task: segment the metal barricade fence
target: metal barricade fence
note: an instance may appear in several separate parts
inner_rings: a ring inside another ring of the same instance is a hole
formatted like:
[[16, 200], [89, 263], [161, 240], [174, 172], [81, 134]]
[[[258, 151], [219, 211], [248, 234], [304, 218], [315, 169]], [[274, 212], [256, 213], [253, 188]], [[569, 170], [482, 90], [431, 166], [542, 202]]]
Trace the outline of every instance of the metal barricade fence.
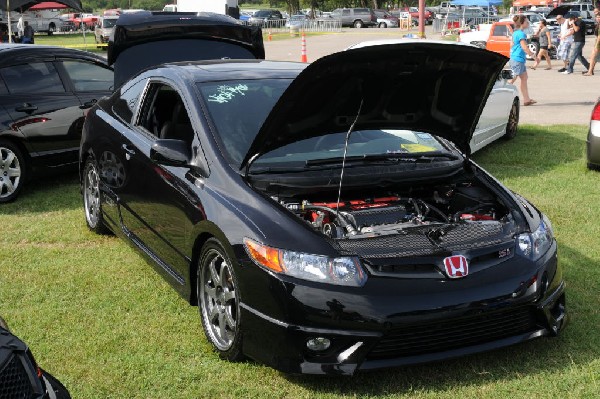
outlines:
[[457, 18], [456, 17], [444, 18], [439, 19], [437, 18], [433, 20], [432, 28], [434, 33], [440, 33], [463, 27], [474, 27], [480, 24], [492, 23], [499, 20], [497, 17], [463, 17], [461, 16]]
[[292, 21], [291, 26], [287, 24], [287, 20], [283, 19], [276, 20], [270, 20], [251, 23], [247, 21], [242, 23], [250, 25], [260, 26], [264, 33], [287, 33], [291, 29], [299, 31], [312, 32], [341, 32], [342, 29], [341, 20], [337, 19], [318, 19], [302, 21]]

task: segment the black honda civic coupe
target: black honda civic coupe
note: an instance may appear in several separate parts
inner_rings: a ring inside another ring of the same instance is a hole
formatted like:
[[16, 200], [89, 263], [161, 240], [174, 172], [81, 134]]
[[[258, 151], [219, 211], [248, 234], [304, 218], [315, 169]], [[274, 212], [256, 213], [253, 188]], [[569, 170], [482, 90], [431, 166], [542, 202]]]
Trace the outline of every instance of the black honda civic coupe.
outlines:
[[129, 80], [113, 96], [99, 101], [86, 118], [80, 152], [81, 181], [87, 226], [98, 233], [113, 232], [131, 244], [190, 304], [198, 305], [204, 333], [223, 359], [236, 360], [246, 356], [288, 373], [353, 374], [357, 371], [434, 361], [503, 347], [539, 337], [557, 335], [565, 323], [565, 284], [557, 259], [557, 247], [549, 219], [524, 198], [506, 188], [470, 159], [469, 143], [479, 115], [506, 59], [494, 53], [456, 43], [408, 42], [400, 44], [366, 47], [330, 55], [309, 65], [246, 59], [174, 63], [151, 67]]

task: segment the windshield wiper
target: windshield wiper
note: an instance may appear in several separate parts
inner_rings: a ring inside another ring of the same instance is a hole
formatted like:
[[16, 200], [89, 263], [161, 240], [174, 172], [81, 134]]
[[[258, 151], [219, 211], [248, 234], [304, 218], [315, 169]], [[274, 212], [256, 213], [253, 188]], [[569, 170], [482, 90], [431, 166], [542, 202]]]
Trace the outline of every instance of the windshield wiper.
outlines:
[[[356, 162], [367, 163], [388, 162], [397, 163], [402, 161], [407, 162], [433, 162], [433, 161], [441, 158], [445, 158], [449, 160], [458, 160], [459, 156], [450, 153], [430, 152], [425, 152], [421, 153], [396, 153], [353, 156], [346, 157], [346, 162]], [[305, 164], [306, 167], [325, 165], [338, 164], [342, 163], [343, 159], [342, 157], [334, 157], [336, 158], [331, 158], [307, 160]]]

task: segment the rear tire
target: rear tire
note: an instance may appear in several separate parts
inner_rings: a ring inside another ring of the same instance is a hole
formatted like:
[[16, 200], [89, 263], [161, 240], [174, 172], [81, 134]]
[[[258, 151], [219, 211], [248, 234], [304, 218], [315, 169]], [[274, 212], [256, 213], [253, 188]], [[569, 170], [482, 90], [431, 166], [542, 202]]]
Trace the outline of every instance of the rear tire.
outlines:
[[88, 159], [85, 164], [83, 179], [83, 194], [84, 208], [86, 223], [89, 229], [97, 234], [109, 234], [110, 230], [106, 226], [103, 216], [100, 191], [100, 175], [95, 161], [91, 159]]
[[383, 22], [381, 22], [378, 27], [381, 28], [387, 28], [387, 24]]
[[587, 168], [592, 171], [600, 171], [600, 165], [593, 164], [591, 163], [587, 163]]
[[515, 98], [511, 107], [504, 137], [506, 139], [513, 139], [517, 134], [519, 118], [520, 107], [518, 98]]
[[197, 290], [198, 306], [203, 329], [207, 338], [221, 358], [230, 361], [239, 361], [245, 359], [242, 350], [242, 335], [240, 313], [240, 294], [238, 289], [239, 285], [231, 262], [221, 244], [218, 240], [211, 238], [203, 245], [197, 270]]
[[54, 35], [52, 34], [56, 31], [56, 27], [54, 23], [50, 23], [49, 25], [48, 32], [47, 31], [48, 36]]
[[13, 201], [19, 194], [26, 180], [27, 174], [27, 168], [26, 159], [18, 146], [11, 141], [0, 139], [0, 203], [5, 203]]
[[362, 21], [360, 20], [356, 20], [358, 21], [355, 21], [353, 25], [354, 25], [354, 28], [363, 28], [364, 25]]

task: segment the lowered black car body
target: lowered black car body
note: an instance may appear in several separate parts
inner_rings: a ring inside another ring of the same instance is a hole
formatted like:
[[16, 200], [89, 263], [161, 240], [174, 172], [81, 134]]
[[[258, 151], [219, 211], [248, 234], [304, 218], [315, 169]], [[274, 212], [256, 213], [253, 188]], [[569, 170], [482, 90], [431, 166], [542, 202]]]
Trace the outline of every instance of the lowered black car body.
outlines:
[[[499, 348], [547, 335], [556, 335], [565, 323], [564, 283], [550, 221], [529, 202], [508, 190], [464, 154], [482, 108], [505, 59], [491, 52], [452, 44], [422, 42], [351, 50], [323, 58], [310, 65], [262, 61], [221, 61], [169, 64], [149, 69], [124, 84], [111, 98], [100, 101], [86, 118], [80, 156], [82, 184], [87, 225], [96, 232], [112, 231], [136, 248], [183, 297], [199, 307], [205, 334], [223, 358], [234, 360], [247, 356], [286, 372], [352, 374], [357, 371], [437, 360]], [[410, 92], [414, 84], [421, 94], [408, 100], [394, 94]], [[328, 81], [328, 91], [313, 91]]]

